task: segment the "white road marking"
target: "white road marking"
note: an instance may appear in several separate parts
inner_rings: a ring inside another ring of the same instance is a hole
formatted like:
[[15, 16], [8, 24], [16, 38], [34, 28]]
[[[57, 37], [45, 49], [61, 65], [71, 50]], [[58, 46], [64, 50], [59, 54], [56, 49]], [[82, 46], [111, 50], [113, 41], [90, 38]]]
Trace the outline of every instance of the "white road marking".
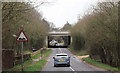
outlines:
[[75, 71], [72, 67], [68, 67], [73, 71]]
[[[72, 71], [76, 71], [71, 67], [69, 67]], [[75, 73], [77, 72], [73, 72]]]
[[62, 51], [59, 47], [59, 49], [62, 54]]

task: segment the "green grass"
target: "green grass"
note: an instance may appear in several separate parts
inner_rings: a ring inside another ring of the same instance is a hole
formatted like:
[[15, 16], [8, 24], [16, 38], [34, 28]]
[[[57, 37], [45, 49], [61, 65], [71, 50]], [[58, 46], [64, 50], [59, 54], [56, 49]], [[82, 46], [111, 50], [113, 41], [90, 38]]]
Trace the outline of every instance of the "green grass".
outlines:
[[38, 71], [42, 70], [43, 66], [45, 65], [47, 61], [44, 59], [42, 60], [41, 60], [34, 64], [24, 69], [24, 71]]
[[101, 68], [112, 71], [120, 71], [118, 68], [112, 67], [106, 64], [100, 63], [101, 62], [96, 62], [96, 61], [89, 58], [89, 57], [87, 58], [82, 58], [82, 60], [86, 61], [86, 62], [95, 66]]
[[38, 54], [34, 56], [31, 56], [32, 59], [38, 59], [41, 55], [41, 53]]
[[[42, 54], [44, 54], [44, 58], [46, 58], [48, 56], [48, 54], [50, 54], [51, 52], [50, 51], [51, 51], [51, 49], [49, 49], [46, 51], [46, 50], [44, 50], [42, 51]], [[41, 56], [41, 53], [38, 54], [34, 56], [31, 57], [33, 59], [38, 59]], [[44, 53], [45, 53], [45, 54]]]
[[74, 54], [78, 56], [88, 55], [88, 49], [75, 50], [73, 48], [69, 48], [70, 51]]
[[48, 49], [44, 55], [44, 58], [47, 58], [50, 54], [52, 50], [50, 49]]
[[[47, 49], [49, 50], [45, 50], [43, 51], [44, 57], [45, 58], [32, 65], [24, 69], [24, 71], [40, 71], [44, 65], [45, 65], [47, 61], [46, 62], [46, 57], [47, 59], [51, 52], [51, 49]], [[32, 59], [36, 59], [40, 57], [41, 55], [41, 53], [40, 53], [36, 55], [31, 57], [32, 58], [24, 62], [23, 66], [27, 65], [31, 63], [32, 63]], [[8, 71], [15, 71], [16, 69], [20, 69], [21, 68], [21, 64], [15, 66], [14, 67], [7, 70]]]
[[46, 50], [42, 53], [44, 53], [44, 59], [41, 60], [30, 66], [24, 69], [24, 71], [41, 71], [44, 66], [45, 65], [47, 61], [46, 58], [48, 58], [49, 54], [50, 56], [51, 50], [52, 49], [47, 49], [49, 50]]
[[[14, 67], [7, 70], [8, 71], [15, 71], [17, 69], [21, 68], [21, 64], [15, 66]], [[25, 61], [23, 65], [24, 66], [32, 62], [32, 60], [30, 59], [26, 61]]]

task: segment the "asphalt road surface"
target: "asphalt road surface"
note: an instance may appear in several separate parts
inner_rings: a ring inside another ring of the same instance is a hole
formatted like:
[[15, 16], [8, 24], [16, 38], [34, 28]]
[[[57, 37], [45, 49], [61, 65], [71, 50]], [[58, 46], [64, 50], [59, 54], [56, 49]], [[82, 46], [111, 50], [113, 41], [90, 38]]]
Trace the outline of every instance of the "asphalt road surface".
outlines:
[[[100, 69], [93, 67], [90, 66], [86, 64], [82, 61], [80, 60], [74, 55], [66, 48], [54, 48], [53, 47], [52, 52], [49, 59], [48, 58], [48, 63], [46, 65], [43, 69], [43, 71], [102, 71]], [[69, 57], [70, 55], [70, 62], [71, 66], [69, 67], [54, 67], [54, 63], [53, 56], [56, 56], [54, 55], [59, 53], [67, 53], [68, 55]]]

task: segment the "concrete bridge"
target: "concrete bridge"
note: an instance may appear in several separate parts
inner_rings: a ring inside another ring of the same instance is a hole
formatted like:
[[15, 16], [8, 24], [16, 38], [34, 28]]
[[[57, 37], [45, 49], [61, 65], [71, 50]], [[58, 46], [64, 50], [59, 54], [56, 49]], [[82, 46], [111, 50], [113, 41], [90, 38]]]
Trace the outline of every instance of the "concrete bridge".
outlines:
[[[47, 37], [46, 38], [46, 44], [48, 47], [49, 48], [66, 48], [71, 44], [72, 40], [72, 39], [69, 32], [49, 32]], [[50, 43], [51, 38], [49, 37], [65, 37], [66, 40], [64, 41], [68, 43], [67, 44], [63, 46], [58, 45], [56, 46], [50, 46], [49, 41]]]

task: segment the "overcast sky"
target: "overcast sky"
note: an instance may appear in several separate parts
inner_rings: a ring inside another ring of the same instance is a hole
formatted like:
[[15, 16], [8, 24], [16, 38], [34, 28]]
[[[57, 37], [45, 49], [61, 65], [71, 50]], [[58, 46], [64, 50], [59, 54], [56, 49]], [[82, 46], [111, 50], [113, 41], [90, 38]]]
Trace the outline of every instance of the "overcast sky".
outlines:
[[[51, 4], [47, 4], [46, 6], [46, 4], [39, 7], [38, 10], [39, 11], [41, 12], [43, 16], [47, 21], [52, 22], [54, 23], [56, 27], [63, 27], [63, 26], [67, 21], [71, 24], [75, 24], [77, 22], [78, 18], [78, 16], [81, 16], [87, 11], [89, 10], [87, 9], [91, 7], [91, 5], [95, 5], [96, 4], [98, 0], [51, 0]], [[49, 2], [50, 0], [48, 0]]]

